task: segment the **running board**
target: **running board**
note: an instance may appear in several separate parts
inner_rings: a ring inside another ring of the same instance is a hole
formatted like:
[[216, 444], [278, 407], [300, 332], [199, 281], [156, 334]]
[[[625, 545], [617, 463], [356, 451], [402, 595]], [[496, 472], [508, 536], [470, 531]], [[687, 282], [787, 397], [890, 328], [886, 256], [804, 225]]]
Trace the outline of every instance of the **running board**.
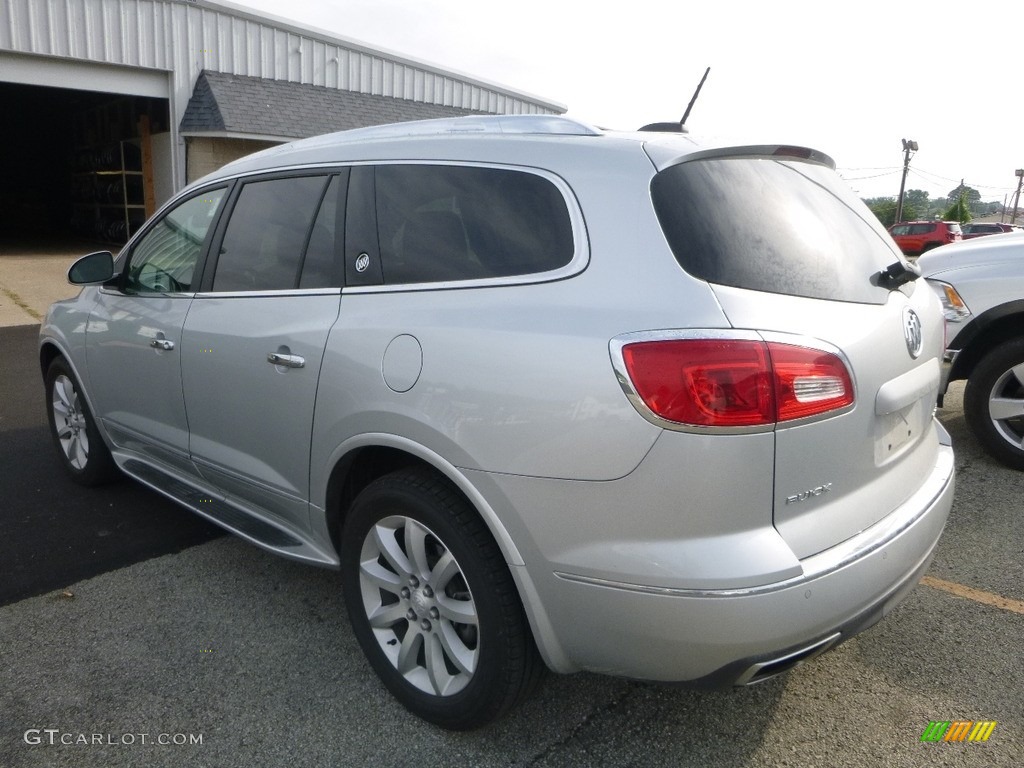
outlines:
[[191, 511], [254, 544], [277, 554], [300, 561], [331, 567], [338, 566], [337, 557], [323, 551], [322, 547], [298, 533], [276, 525], [200, 488], [181, 478], [137, 459], [114, 454], [118, 465], [128, 475]]

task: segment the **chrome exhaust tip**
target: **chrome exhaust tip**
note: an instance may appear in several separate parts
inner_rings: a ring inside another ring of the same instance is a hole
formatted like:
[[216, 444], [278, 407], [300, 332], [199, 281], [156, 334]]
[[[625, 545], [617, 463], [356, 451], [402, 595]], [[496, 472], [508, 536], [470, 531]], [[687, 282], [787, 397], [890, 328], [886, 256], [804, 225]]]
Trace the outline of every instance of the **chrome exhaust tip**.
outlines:
[[759, 683], [784, 673], [832, 648], [842, 636], [838, 632], [813, 644], [779, 657], [755, 663], [745, 669], [736, 680], [734, 685], [741, 686], [747, 686]]

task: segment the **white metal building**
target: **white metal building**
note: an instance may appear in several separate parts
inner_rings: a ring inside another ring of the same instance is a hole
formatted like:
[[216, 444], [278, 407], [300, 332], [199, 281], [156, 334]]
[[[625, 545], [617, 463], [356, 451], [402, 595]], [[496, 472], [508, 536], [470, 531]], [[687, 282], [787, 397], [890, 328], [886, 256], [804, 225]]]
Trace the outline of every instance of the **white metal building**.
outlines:
[[323, 132], [392, 121], [483, 112], [501, 114], [552, 114], [566, 111], [561, 104], [384, 51], [324, 31], [261, 14], [224, 0], [0, 0], [0, 146], [5, 170], [0, 176], [0, 233], [18, 226], [35, 230], [73, 227], [104, 240], [123, 240], [162, 202], [187, 182], [240, 155], [277, 143]]

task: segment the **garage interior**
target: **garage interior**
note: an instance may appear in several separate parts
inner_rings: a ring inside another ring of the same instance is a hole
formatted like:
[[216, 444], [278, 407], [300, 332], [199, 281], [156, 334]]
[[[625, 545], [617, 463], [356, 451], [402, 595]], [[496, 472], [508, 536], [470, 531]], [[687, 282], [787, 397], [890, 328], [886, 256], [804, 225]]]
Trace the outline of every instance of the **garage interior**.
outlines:
[[4, 171], [0, 176], [0, 252], [36, 252], [58, 249], [74, 242], [90, 242], [110, 246], [121, 245], [140, 227], [161, 197], [170, 160], [169, 103], [164, 99], [0, 82], [0, 144], [4, 149]]

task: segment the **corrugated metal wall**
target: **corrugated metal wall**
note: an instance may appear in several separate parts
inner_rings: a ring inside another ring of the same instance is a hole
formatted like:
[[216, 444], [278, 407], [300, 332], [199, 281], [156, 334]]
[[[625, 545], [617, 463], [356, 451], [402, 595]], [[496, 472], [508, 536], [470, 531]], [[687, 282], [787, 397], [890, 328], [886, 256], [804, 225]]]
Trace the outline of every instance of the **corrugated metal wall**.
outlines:
[[[0, 0], [0, 50], [174, 71], [176, 97], [189, 94], [199, 70], [206, 69], [228, 73], [312, 84], [497, 113], [551, 113], [565, 111], [560, 105], [385, 54], [297, 27], [268, 21], [248, 11], [183, 0]], [[185, 104], [175, 104], [179, 121]]]
[[[47, 56], [73, 65], [74, 60], [147, 69], [151, 89], [155, 72], [167, 72], [172, 123], [171, 132], [177, 158], [174, 185], [177, 189], [183, 180], [184, 148], [176, 133], [200, 70], [296, 82], [501, 114], [548, 114], [565, 112], [562, 105], [383, 52], [280, 20], [266, 18], [238, 6], [209, 4], [203, 0], [0, 0], [0, 68], [4, 53]], [[8, 56], [9, 70], [23, 70], [30, 59]], [[63, 70], [56, 76], [66, 88], [89, 87], [73, 81], [74, 67], [68, 67], [69, 82], [63, 83]]]

